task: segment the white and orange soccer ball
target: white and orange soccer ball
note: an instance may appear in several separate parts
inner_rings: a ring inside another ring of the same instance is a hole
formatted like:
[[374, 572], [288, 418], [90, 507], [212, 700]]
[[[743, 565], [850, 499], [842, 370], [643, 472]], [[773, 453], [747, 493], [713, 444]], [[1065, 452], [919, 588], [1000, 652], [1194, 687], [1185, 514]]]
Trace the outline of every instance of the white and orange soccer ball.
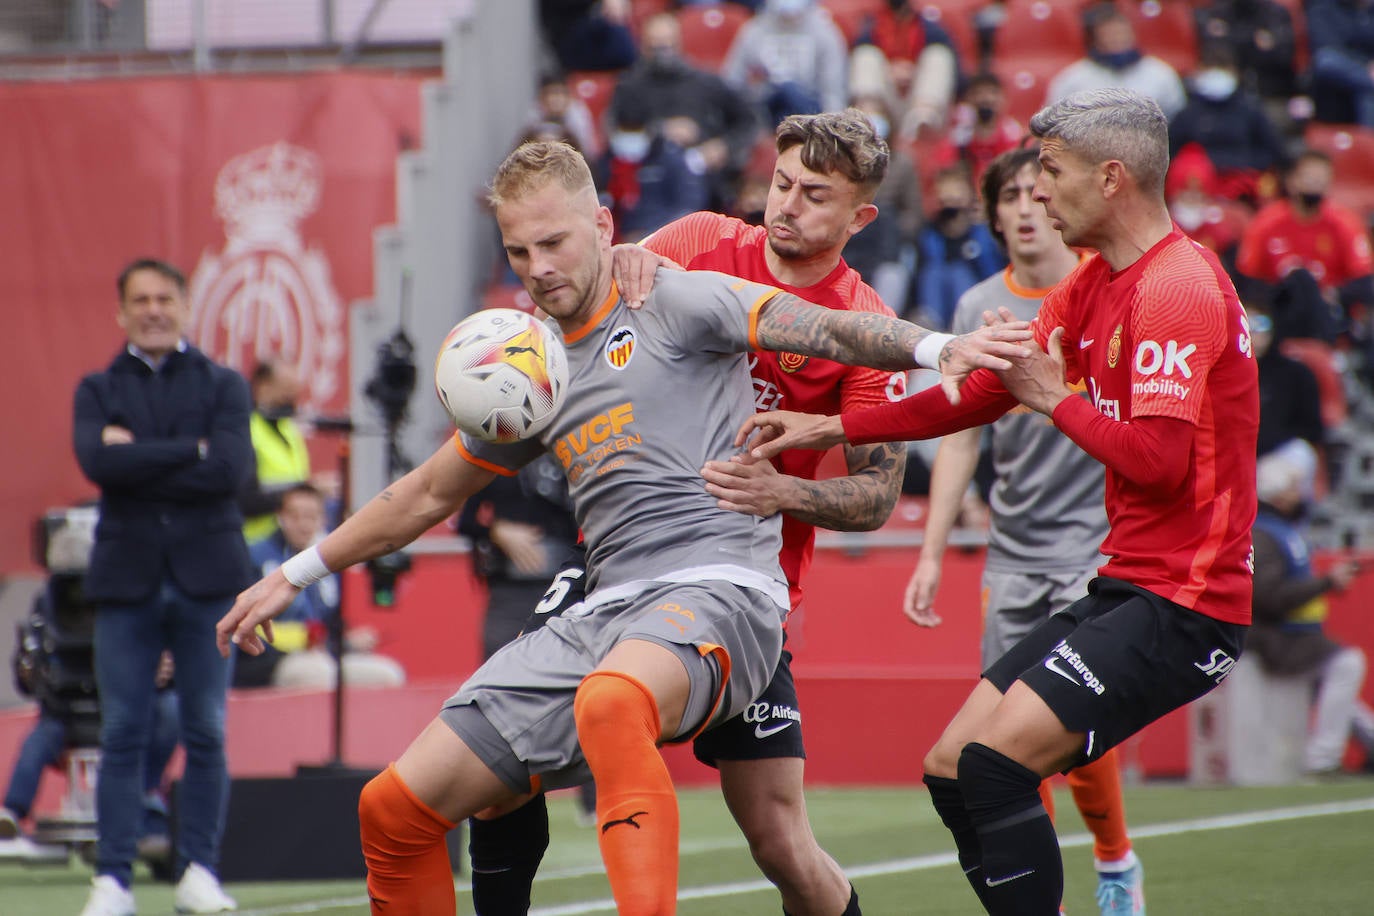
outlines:
[[547, 326], [526, 313], [514, 309], [494, 308], [478, 311], [458, 323], [445, 338], [435, 363], [435, 383], [438, 396], [458, 428], [476, 437], [493, 442], [511, 442], [537, 435], [554, 417], [564, 401], [568, 382], [567, 356], [559, 337]]

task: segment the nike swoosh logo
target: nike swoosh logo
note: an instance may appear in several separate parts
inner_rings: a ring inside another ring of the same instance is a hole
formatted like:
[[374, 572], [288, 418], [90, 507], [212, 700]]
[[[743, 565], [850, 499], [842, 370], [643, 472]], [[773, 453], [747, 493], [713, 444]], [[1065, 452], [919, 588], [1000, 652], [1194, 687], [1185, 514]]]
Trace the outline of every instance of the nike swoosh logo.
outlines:
[[1061, 662], [1060, 656], [1053, 655], [1045, 660], [1044, 664], [1046, 668], [1066, 679], [1079, 686], [1083, 686], [1083, 681], [1074, 673], [1059, 666]]
[[780, 725], [765, 729], [762, 725], [756, 725], [755, 732], [756, 738], [763, 739], [778, 733], [792, 726], [795, 721], [788, 721]]
[[1030, 875], [1034, 873], [1036, 869], [1029, 869], [1029, 870], [999, 879], [986, 879], [985, 884], [989, 887], [995, 887]]
[[1089, 348], [1091, 346], [1095, 343], [1095, 338], [1090, 338], [1080, 337], [1079, 348], [1080, 350]]

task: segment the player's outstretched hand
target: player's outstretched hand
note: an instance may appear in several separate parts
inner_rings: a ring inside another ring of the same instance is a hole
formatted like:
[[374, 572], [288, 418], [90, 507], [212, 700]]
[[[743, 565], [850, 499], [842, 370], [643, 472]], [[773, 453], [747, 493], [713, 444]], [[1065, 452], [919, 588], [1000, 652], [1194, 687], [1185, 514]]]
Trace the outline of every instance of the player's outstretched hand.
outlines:
[[937, 559], [928, 559], [923, 555], [919, 560], [906, 587], [903, 603], [904, 614], [910, 621], [918, 626], [931, 628], [938, 626], [944, 621], [933, 609], [934, 598], [939, 586], [941, 575], [941, 562]]
[[785, 501], [785, 494], [793, 479], [779, 474], [771, 463], [754, 459], [747, 455], [739, 455], [728, 461], [710, 461], [701, 469], [701, 475], [707, 481], [706, 492], [717, 498], [719, 508], [766, 518], [778, 513]]
[[771, 411], [757, 414], [745, 421], [737, 433], [735, 443], [737, 447], [748, 447], [749, 455], [757, 460], [770, 458], [787, 449], [799, 448], [824, 450], [846, 441], [840, 416], [828, 416], [787, 411]]
[[1046, 343], [1046, 350], [1042, 351], [1037, 347], [1032, 347], [1027, 357], [1014, 360], [1012, 366], [997, 373], [1007, 390], [1026, 406], [1048, 416], [1053, 414], [1054, 409], [1066, 398], [1074, 395], [1065, 381], [1065, 361], [1062, 350], [1063, 327], [1057, 327], [1051, 333]]
[[959, 403], [959, 387], [972, 371], [981, 368], [997, 371], [1012, 368], [1012, 360], [1028, 357], [1031, 352], [1025, 344], [1032, 339], [1029, 322], [1010, 320], [1009, 315], [966, 334], [960, 335], [947, 342], [940, 352], [938, 362], [941, 375], [941, 387], [952, 404]]
[[680, 270], [685, 269], [671, 259], [661, 256], [638, 244], [619, 244], [612, 247], [612, 277], [626, 305], [632, 309], [641, 308], [653, 286], [655, 273], [659, 267]]
[[[272, 619], [282, 613], [301, 591], [289, 583], [278, 568], [238, 595], [234, 605], [216, 625], [216, 644], [222, 656], [228, 657], [233, 643], [252, 656], [264, 652], [264, 636], [267, 642], [273, 641]], [[262, 626], [262, 637], [256, 630]]]

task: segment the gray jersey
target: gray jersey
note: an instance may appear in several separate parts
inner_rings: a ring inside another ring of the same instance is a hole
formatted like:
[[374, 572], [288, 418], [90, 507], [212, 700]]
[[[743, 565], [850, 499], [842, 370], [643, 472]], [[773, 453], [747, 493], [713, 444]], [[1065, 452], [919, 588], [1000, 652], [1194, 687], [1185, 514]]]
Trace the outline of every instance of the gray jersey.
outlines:
[[[1066, 437], [1045, 416], [1020, 406], [991, 424], [993, 460], [996, 478], [990, 497], [992, 520], [986, 566], [988, 570], [1039, 572], [1073, 570], [1106, 562], [1099, 551], [1108, 530], [1104, 501], [1105, 468]], [[1028, 320], [1037, 314], [1043, 297], [1009, 286], [1009, 270], [977, 283], [960, 297], [950, 330], [959, 335], [982, 326], [982, 312], [1006, 307], [1019, 319]]]
[[710, 271], [659, 271], [651, 294], [642, 310], [629, 310], [614, 292], [585, 327], [565, 338], [570, 376], [568, 395], [557, 417], [536, 439], [500, 446], [462, 434], [462, 445], [471, 457], [489, 466], [513, 471], [548, 450], [566, 472], [577, 519], [588, 547], [588, 602], [603, 603], [643, 590], [650, 581], [680, 582], [722, 580], [764, 591], [784, 609], [788, 606], [787, 590], [777, 557], [781, 544], [779, 516], [766, 519], [719, 509], [699, 473], [708, 460], [727, 460], [738, 451], [732, 443], [738, 427], [753, 413], [753, 386], [746, 359], [758, 308], [778, 290]]

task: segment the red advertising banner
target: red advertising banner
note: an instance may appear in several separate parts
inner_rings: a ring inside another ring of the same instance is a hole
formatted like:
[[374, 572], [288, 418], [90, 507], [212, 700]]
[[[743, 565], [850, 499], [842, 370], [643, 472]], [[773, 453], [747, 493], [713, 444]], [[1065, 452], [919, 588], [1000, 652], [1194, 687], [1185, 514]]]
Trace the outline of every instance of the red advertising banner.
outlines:
[[6, 338], [0, 404], [0, 574], [33, 567], [28, 544], [33, 523], [48, 508], [70, 505], [96, 495], [71, 456], [71, 399], [80, 376], [106, 367], [124, 340], [116, 324], [115, 277], [135, 257], [159, 257], [180, 266], [190, 280], [193, 315], [189, 339], [217, 359], [246, 372], [263, 356], [280, 355], [302, 366], [304, 409], [339, 414], [348, 410], [347, 308], [373, 290], [372, 230], [395, 220], [395, 167], [398, 152], [419, 144], [421, 83], [434, 75], [338, 72], [263, 77], [215, 76], [0, 85], [0, 258]]

